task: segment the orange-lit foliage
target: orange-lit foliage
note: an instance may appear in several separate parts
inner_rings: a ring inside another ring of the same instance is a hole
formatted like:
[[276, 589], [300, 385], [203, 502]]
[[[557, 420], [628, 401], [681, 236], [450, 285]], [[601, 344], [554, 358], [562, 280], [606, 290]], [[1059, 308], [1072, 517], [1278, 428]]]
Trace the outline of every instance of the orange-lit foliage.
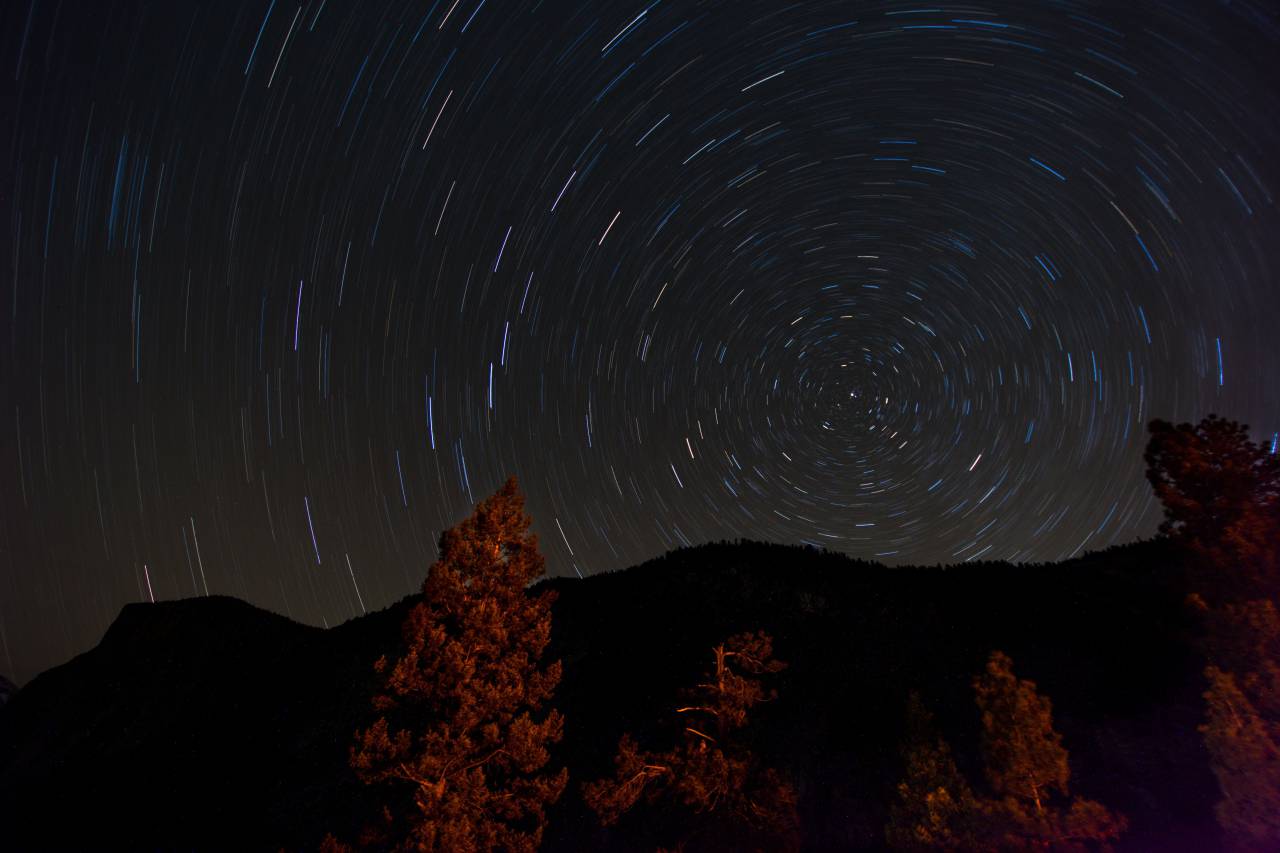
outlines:
[[932, 729], [929, 716], [914, 693], [908, 705], [907, 736], [904, 746], [906, 775], [899, 785], [886, 834], [890, 846], [902, 850], [1035, 850], [1074, 851], [1106, 846], [1126, 829], [1126, 820], [1094, 801], [1070, 796], [1068, 754], [1052, 724], [1051, 703], [1038, 694], [1035, 683], [1015, 677], [1010, 659], [998, 650], [990, 655], [984, 673], [973, 680], [982, 727], [982, 751], [990, 796], [975, 795], [954, 764], [948, 744]]
[[1201, 592], [1215, 598], [1246, 598], [1262, 593], [1275, 596], [1277, 559], [1280, 554], [1280, 459], [1249, 439], [1247, 426], [1211, 415], [1195, 426], [1155, 420], [1149, 425], [1150, 437], [1145, 457], [1148, 467], [1147, 476], [1166, 513], [1160, 530], [1186, 546], [1212, 574], [1201, 580]]
[[551, 592], [529, 595], [525, 587], [543, 574], [544, 563], [523, 508], [523, 498], [513, 477], [493, 496], [477, 505], [472, 516], [441, 536], [439, 560], [430, 568], [421, 597], [403, 626], [404, 652], [394, 663], [380, 658], [375, 667], [386, 681], [372, 702], [381, 717], [356, 737], [350, 763], [364, 783], [384, 785], [387, 795], [381, 820], [366, 828], [361, 844], [393, 849], [461, 853], [496, 850], [527, 853], [540, 845], [547, 806], [558, 798], [567, 780], [567, 771], [547, 772], [548, 745], [560, 740], [564, 720], [554, 709], [538, 715], [560, 681], [560, 662], [539, 667], [551, 627]]
[[779, 672], [786, 664], [773, 659], [772, 640], [765, 632], [738, 634], [713, 648], [713, 664], [704, 681], [692, 691], [693, 703], [676, 709], [686, 722], [676, 747], [661, 753], [641, 751], [631, 735], [622, 736], [615, 760], [615, 776], [583, 785], [583, 797], [605, 826], [611, 826], [642, 799], [648, 804], [669, 803], [712, 819], [721, 849], [735, 849], [788, 850], [797, 843], [796, 793], [775, 769], [762, 766], [741, 736], [754, 706], [775, 697], [776, 693], [763, 687], [758, 676]]
[[1207, 706], [1206, 723], [1200, 727], [1223, 797], [1214, 811], [1232, 845], [1243, 850], [1280, 850], [1280, 665], [1280, 617], [1272, 600], [1258, 599], [1236, 604], [1227, 604], [1210, 613], [1209, 634], [1214, 663], [1205, 670], [1209, 686], [1204, 695]]
[[1034, 682], [1017, 678], [1012, 671], [1012, 661], [1000, 651], [992, 652], [984, 673], [973, 682], [982, 724], [982, 746], [987, 781], [995, 797], [979, 806], [986, 816], [984, 834], [995, 849], [1086, 849], [1089, 844], [1103, 844], [1121, 835], [1127, 822], [1095, 801], [1070, 796], [1068, 754], [1053, 726], [1050, 700], [1039, 695]]
[[1272, 719], [1266, 719], [1240, 688], [1234, 675], [1212, 666], [1206, 672], [1210, 687], [1204, 694], [1207, 704], [1207, 720], [1201, 729], [1223, 797], [1215, 807], [1215, 814], [1233, 847], [1243, 850], [1280, 850], [1280, 788], [1276, 783], [1280, 765], [1280, 729]]
[[1148, 476], [1165, 508], [1166, 520], [1161, 529], [1186, 546], [1194, 561], [1197, 589], [1191, 600], [1206, 617], [1206, 721], [1200, 728], [1223, 797], [1214, 810], [1230, 845], [1241, 850], [1280, 850], [1280, 691], [1280, 620], [1275, 605], [1280, 592], [1280, 459], [1252, 441], [1245, 426], [1211, 416], [1195, 427], [1153, 421], [1147, 454]]

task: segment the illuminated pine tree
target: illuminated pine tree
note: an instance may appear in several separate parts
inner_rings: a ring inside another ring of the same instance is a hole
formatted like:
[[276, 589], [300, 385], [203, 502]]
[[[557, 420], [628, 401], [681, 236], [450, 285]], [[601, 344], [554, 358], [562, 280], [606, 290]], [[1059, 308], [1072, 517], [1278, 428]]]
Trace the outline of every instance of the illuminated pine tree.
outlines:
[[1148, 479], [1164, 508], [1165, 518], [1160, 529], [1198, 558], [1195, 567], [1201, 572], [1199, 591], [1213, 600], [1275, 597], [1280, 587], [1280, 458], [1249, 439], [1248, 426], [1211, 415], [1195, 426], [1155, 420], [1149, 425], [1150, 437], [1145, 453]]
[[1231, 845], [1242, 850], [1280, 850], [1280, 650], [1280, 616], [1272, 600], [1253, 600], [1237, 604], [1228, 604], [1209, 612], [1210, 652], [1215, 663], [1207, 668], [1206, 721], [1200, 728], [1222, 796], [1214, 811]]
[[1223, 797], [1215, 807], [1215, 814], [1233, 848], [1240, 850], [1273, 851], [1280, 848], [1280, 743], [1280, 728], [1262, 717], [1237, 684], [1235, 677], [1215, 667], [1209, 667], [1206, 673], [1210, 686], [1204, 695], [1207, 703], [1207, 720], [1201, 729]]
[[1280, 458], [1249, 439], [1247, 426], [1211, 416], [1196, 426], [1153, 422], [1147, 452], [1148, 476], [1166, 510], [1163, 530], [1193, 558], [1196, 592], [1189, 598], [1206, 619], [1206, 722], [1200, 728], [1222, 796], [1214, 811], [1229, 843], [1241, 850], [1280, 850], [1280, 725], [1280, 620], [1275, 605], [1280, 596]]
[[[691, 691], [693, 703], [675, 709], [686, 721], [677, 746], [661, 753], [642, 751], [629, 734], [622, 736], [615, 760], [615, 776], [583, 785], [583, 798], [605, 826], [611, 826], [640, 802], [670, 804], [701, 818], [702, 829], [713, 827], [716, 834], [710, 849], [788, 850], [799, 841], [795, 793], [778, 771], [762, 764], [742, 736], [755, 706], [776, 696], [773, 690], [766, 691], [758, 677], [780, 671], [786, 664], [773, 659], [772, 640], [765, 632], [739, 634], [713, 647], [713, 664], [704, 681]], [[688, 836], [680, 840], [679, 847], [699, 843]]]
[[1087, 849], [1088, 844], [1104, 844], [1121, 835], [1127, 821], [1096, 802], [1070, 796], [1068, 754], [1053, 726], [1050, 700], [1039, 695], [1034, 682], [1019, 679], [1012, 673], [1012, 661], [998, 650], [990, 655], [984, 673], [973, 682], [982, 725], [982, 747], [987, 781], [996, 798], [983, 802], [985, 844], [998, 849], [1045, 850]]
[[513, 477], [493, 496], [477, 505], [473, 515], [441, 536], [439, 560], [429, 569], [420, 600], [402, 626], [404, 650], [393, 663], [382, 657], [374, 668], [386, 680], [372, 703], [381, 716], [357, 736], [350, 762], [360, 779], [386, 792], [381, 819], [367, 828], [361, 844], [392, 849], [457, 853], [497, 850], [530, 853], [540, 845], [547, 806], [560, 797], [568, 771], [548, 772], [548, 746], [560, 740], [564, 720], [556, 710], [542, 711], [560, 680], [560, 663], [539, 664], [550, 635], [552, 592], [530, 595], [525, 588], [543, 574], [544, 563], [523, 508], [523, 498]]

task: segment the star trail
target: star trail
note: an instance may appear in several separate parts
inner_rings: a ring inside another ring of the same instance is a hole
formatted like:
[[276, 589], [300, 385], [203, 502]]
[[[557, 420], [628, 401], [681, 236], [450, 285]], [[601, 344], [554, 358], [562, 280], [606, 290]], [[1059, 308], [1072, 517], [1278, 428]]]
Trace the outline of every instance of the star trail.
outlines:
[[1280, 418], [1275, 151], [1280, 151], [1279, 20], [1266, 3], [904, 2], [565, 2], [550, 0], [143, 2], [28, 0], [0, 10], [5, 223], [0, 380], [0, 668], [20, 681], [91, 646], [125, 602], [227, 593], [313, 624], [331, 625], [415, 591], [435, 554], [436, 537], [511, 474], [519, 476], [551, 572], [572, 577], [626, 567], [680, 546], [736, 537], [813, 545], [894, 564], [1056, 560], [1153, 534], [1161, 513], [1142, 474], [1147, 420], [1195, 420], [1213, 410], [1248, 423], [1273, 449]]

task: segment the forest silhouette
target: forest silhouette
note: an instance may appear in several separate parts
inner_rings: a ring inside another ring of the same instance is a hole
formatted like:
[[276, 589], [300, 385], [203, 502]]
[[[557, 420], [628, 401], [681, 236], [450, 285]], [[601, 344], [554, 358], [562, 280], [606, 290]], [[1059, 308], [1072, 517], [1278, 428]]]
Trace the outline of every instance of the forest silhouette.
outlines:
[[1146, 456], [1149, 479], [1167, 514], [1157, 538], [1055, 564], [890, 568], [815, 549], [739, 541], [684, 549], [624, 571], [580, 579], [541, 579], [543, 564], [514, 480], [445, 534], [419, 594], [325, 632], [220, 596], [126, 607], [95, 649], [39, 676], [0, 707], [0, 826], [12, 849], [95, 847], [211, 849], [613, 850], [1094, 849], [1277, 849], [1280, 839], [1280, 628], [1280, 465], [1240, 424], [1212, 416], [1195, 425], [1153, 421]]

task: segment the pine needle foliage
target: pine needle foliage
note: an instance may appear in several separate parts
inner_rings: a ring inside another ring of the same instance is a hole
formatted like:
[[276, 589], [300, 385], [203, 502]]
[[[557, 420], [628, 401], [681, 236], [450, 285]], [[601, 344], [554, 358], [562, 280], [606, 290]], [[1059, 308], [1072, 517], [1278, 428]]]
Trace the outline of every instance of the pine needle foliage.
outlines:
[[1128, 822], [1097, 802], [1070, 795], [1068, 753], [1053, 725], [1050, 699], [1039, 694], [1034, 682], [1015, 677], [1009, 656], [997, 650], [990, 655], [983, 673], [973, 681], [982, 727], [982, 747], [986, 779], [994, 797], [982, 803], [987, 843], [994, 849], [1041, 850], [1082, 850], [1105, 846], [1123, 832]]
[[1038, 693], [1035, 683], [1015, 677], [1009, 656], [995, 650], [973, 685], [981, 722], [981, 748], [988, 791], [977, 795], [956, 767], [949, 746], [933, 728], [931, 719], [916, 693], [908, 701], [906, 735], [903, 746], [905, 773], [896, 790], [885, 835], [889, 845], [897, 850], [1052, 851], [1104, 850], [1123, 833], [1128, 822], [1096, 801], [1070, 796], [1068, 753], [1053, 725], [1051, 702]]
[[361, 780], [386, 790], [386, 801], [379, 819], [367, 826], [360, 845], [384, 849], [465, 853], [482, 850], [533, 853], [541, 844], [546, 808], [561, 795], [568, 773], [548, 771], [548, 747], [561, 739], [564, 720], [555, 709], [545, 709], [561, 676], [560, 662], [541, 664], [550, 635], [552, 593], [530, 594], [526, 589], [545, 569], [514, 477], [495, 494], [478, 504], [471, 516], [441, 536], [439, 557], [424, 581], [421, 601], [412, 609], [402, 628], [403, 652], [392, 662], [384, 656], [374, 666], [385, 682], [372, 701], [379, 718], [356, 736], [349, 762]]
[[1153, 421], [1147, 452], [1148, 476], [1166, 512], [1162, 531], [1184, 547], [1193, 571], [1195, 591], [1188, 600], [1205, 619], [1206, 717], [1201, 732], [1222, 797], [1214, 809], [1226, 843], [1238, 850], [1280, 850], [1280, 691], [1280, 530], [1280, 457], [1249, 439], [1248, 426], [1210, 415], [1195, 426]]
[[643, 751], [630, 734], [622, 735], [614, 761], [615, 776], [583, 784], [583, 798], [604, 826], [611, 826], [642, 801], [651, 808], [674, 808], [689, 818], [690, 830], [675, 841], [677, 848], [778, 851], [794, 849], [799, 842], [795, 791], [776, 769], [762, 765], [743, 734], [757, 705], [775, 698], [776, 692], [763, 686], [761, 677], [780, 671], [787, 665], [773, 658], [772, 638], [763, 632], [737, 634], [712, 648], [712, 664], [704, 679], [689, 693], [690, 703], [674, 709], [683, 726], [676, 746], [664, 752]]

